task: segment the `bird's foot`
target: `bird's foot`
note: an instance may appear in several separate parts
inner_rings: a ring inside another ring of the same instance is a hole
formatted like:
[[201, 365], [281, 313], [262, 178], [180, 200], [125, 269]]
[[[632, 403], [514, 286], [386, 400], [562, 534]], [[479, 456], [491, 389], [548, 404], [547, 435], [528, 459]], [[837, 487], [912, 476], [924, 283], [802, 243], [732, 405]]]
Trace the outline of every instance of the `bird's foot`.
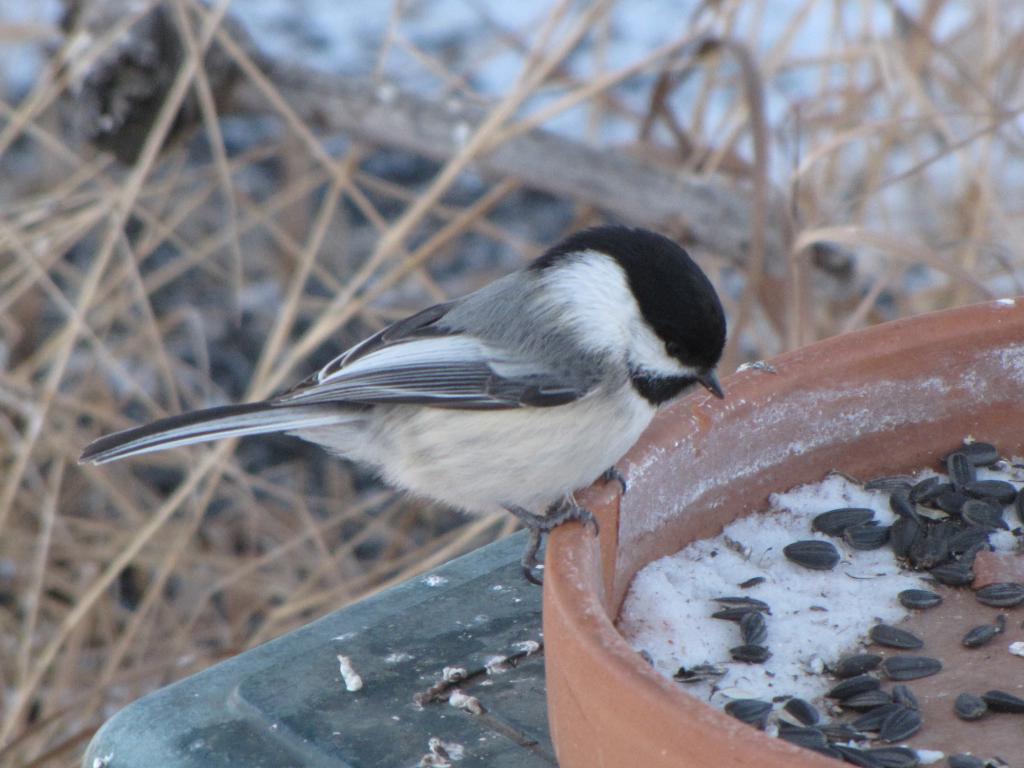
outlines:
[[576, 504], [572, 497], [568, 496], [552, 505], [542, 514], [533, 513], [521, 507], [510, 505], [504, 508], [519, 519], [529, 532], [529, 540], [520, 561], [525, 579], [529, 582], [539, 586], [543, 585], [543, 580], [535, 573], [544, 567], [538, 562], [537, 556], [544, 534], [563, 524], [577, 520], [590, 529], [596, 537], [599, 529], [596, 519], [590, 511]]
[[618, 482], [624, 495], [627, 492], [628, 486], [625, 476], [613, 465], [601, 473], [600, 479], [603, 483]]

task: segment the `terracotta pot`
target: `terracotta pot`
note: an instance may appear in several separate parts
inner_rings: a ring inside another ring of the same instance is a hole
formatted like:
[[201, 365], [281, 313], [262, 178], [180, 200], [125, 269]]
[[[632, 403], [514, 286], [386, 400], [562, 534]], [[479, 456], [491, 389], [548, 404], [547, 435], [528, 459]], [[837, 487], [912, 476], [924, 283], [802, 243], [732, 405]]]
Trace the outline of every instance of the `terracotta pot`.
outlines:
[[821, 479], [833, 468], [861, 478], [930, 466], [970, 434], [996, 443], [1005, 453], [1024, 451], [1021, 403], [1024, 396], [1024, 303], [1005, 300], [898, 321], [825, 341], [771, 360], [776, 373], [748, 369], [725, 379], [725, 401], [694, 393], [663, 412], [622, 463], [630, 491], [621, 498], [611, 484], [589, 489], [582, 500], [600, 519], [600, 536], [596, 539], [578, 525], [566, 525], [553, 533], [548, 547], [544, 599], [544, 622], [549, 721], [561, 768], [713, 766], [717, 768], [829, 768], [835, 761], [772, 738], [702, 703], [650, 668], [625, 642], [613, 625], [633, 575], [646, 564], [703, 537], [712, 536], [737, 517], [765, 508], [770, 493]]

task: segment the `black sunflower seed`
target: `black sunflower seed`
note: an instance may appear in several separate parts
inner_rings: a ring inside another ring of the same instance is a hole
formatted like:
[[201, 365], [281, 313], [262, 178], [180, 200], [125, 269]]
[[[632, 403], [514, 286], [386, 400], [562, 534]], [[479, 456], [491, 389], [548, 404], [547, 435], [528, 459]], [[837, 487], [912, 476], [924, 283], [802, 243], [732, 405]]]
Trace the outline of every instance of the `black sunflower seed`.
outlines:
[[1007, 616], [1004, 614], [998, 614], [995, 621], [996, 630], [997, 634], [1001, 634], [1005, 631], [1007, 622]]
[[892, 688], [892, 697], [893, 701], [909, 709], [918, 710], [920, 709], [919, 703], [916, 697], [907, 685], [897, 684]]
[[921, 524], [915, 518], [896, 518], [890, 528], [890, 545], [896, 558], [904, 558], [908, 557], [917, 540], [925, 538]]
[[783, 550], [785, 557], [795, 564], [814, 570], [832, 570], [841, 558], [837, 548], [829, 542], [818, 540], [802, 540], [787, 545]]
[[843, 539], [854, 550], [867, 551], [880, 548], [889, 541], [890, 531], [889, 526], [885, 526], [865, 524], [846, 528], [843, 533]]
[[838, 721], [835, 721], [818, 726], [820, 730], [824, 733], [830, 742], [839, 742], [862, 741], [867, 740], [867, 736], [856, 729], [849, 723]]
[[795, 697], [788, 700], [782, 708], [805, 726], [811, 726], [817, 724], [820, 719], [820, 715], [816, 708], [804, 699]]
[[815, 516], [812, 521], [812, 529], [830, 536], [840, 536], [846, 528], [857, 525], [861, 525], [874, 519], [874, 511], [866, 508], [838, 508]]
[[884, 491], [890, 493], [901, 491], [908, 492], [914, 483], [913, 477], [906, 475], [894, 475], [890, 476], [884, 476], [875, 478], [867, 482], [864, 486], [865, 490], [875, 490]]
[[830, 670], [833, 675], [840, 679], [846, 679], [860, 675], [875, 669], [882, 662], [882, 657], [874, 654], [856, 654], [846, 656], [841, 658], [834, 664]]
[[831, 746], [835, 751], [839, 752], [844, 762], [863, 768], [882, 768], [882, 764], [867, 751], [855, 747], [851, 747], [846, 745], [835, 744]]
[[1018, 494], [1013, 506], [1016, 513], [1018, 522], [1024, 526], [1024, 494]]
[[954, 703], [954, 713], [961, 719], [967, 721], [977, 720], [986, 714], [988, 707], [985, 701], [980, 696], [965, 692], [957, 696]]
[[748, 589], [765, 582], [767, 577], [760, 576], [756, 576], [748, 579], [740, 583], [738, 587], [742, 589]]
[[754, 699], [737, 699], [726, 704], [724, 709], [727, 714], [743, 722], [754, 726], [762, 730], [772, 709], [772, 703]]
[[724, 667], [711, 664], [701, 664], [688, 668], [682, 665], [673, 676], [673, 679], [678, 682], [689, 683], [699, 682], [716, 679], [725, 675], [728, 670]]
[[866, 712], [893, 702], [890, 694], [880, 689], [875, 689], [856, 694], [844, 699], [839, 702], [841, 707], [852, 710]]
[[873, 642], [886, 647], [909, 650], [923, 647], [923, 641], [911, 632], [900, 628], [885, 624], [877, 624], [870, 629], [869, 635]]
[[889, 657], [882, 662], [881, 668], [889, 679], [895, 681], [908, 681], [933, 675], [942, 670], [942, 663], [937, 659], [929, 657], [904, 655], [900, 656]]
[[965, 501], [960, 510], [961, 517], [969, 525], [992, 529], [1008, 529], [1008, 525], [1002, 516], [1002, 510], [994, 506], [985, 500], [972, 498]]
[[751, 610], [755, 610], [771, 614], [770, 606], [765, 602], [748, 596], [723, 596], [714, 599], [715, 602], [729, 607], [744, 608]]
[[737, 622], [741, 621], [743, 617], [750, 613], [758, 612], [754, 609], [745, 607], [729, 607], [717, 611], [711, 614], [711, 617], [716, 619]]
[[989, 536], [992, 528], [979, 525], [970, 525], [953, 534], [948, 540], [949, 551], [955, 555], [959, 555], [970, 550], [980, 544], [987, 546], [989, 542]]
[[887, 716], [880, 727], [879, 738], [887, 743], [891, 743], [908, 738], [921, 729], [923, 721], [920, 712], [902, 707]]
[[943, 598], [938, 594], [931, 591], [919, 589], [909, 589], [901, 591], [898, 595], [899, 602], [905, 607], [909, 609], [927, 609], [941, 604]]
[[909, 501], [916, 503], [927, 503], [936, 497], [941, 490], [936, 491], [936, 488], [941, 485], [940, 477], [935, 476], [929, 476], [916, 483], [909, 491]]
[[901, 705], [890, 702], [874, 708], [853, 720], [852, 723], [853, 728], [860, 731], [865, 731], [876, 732], [880, 730], [885, 719], [895, 712], [904, 709]]
[[962, 639], [962, 646], [969, 648], [975, 648], [980, 647], [990, 642], [998, 633], [998, 628], [993, 625], [981, 625], [973, 628], [966, 633]]
[[1008, 504], [1013, 502], [1017, 495], [1016, 487], [1011, 483], [1001, 480], [976, 480], [965, 485], [964, 490], [968, 495], [977, 498], [984, 498], [991, 499], [1001, 504]]
[[980, 696], [987, 705], [989, 710], [997, 712], [1020, 713], [1024, 713], [1024, 699], [1003, 691], [995, 690], [991, 690]]
[[750, 611], [740, 619], [740, 630], [744, 643], [748, 645], [763, 645], [767, 637], [767, 624], [763, 614], [757, 611]]
[[[997, 462], [1000, 458], [999, 453], [995, 446], [984, 442], [974, 441], [964, 445], [955, 452], [964, 453], [972, 465], [977, 466], [989, 466]], [[946, 459], [948, 463], [948, 455]]]
[[910, 519], [920, 522], [920, 517], [915, 505], [910, 499], [908, 493], [895, 493], [890, 496], [889, 502], [890, 508], [899, 518]]
[[772, 656], [768, 648], [761, 645], [753, 644], [745, 644], [730, 649], [730, 654], [733, 660], [746, 663], [757, 664], [762, 663]]
[[947, 528], [932, 524], [920, 537], [916, 538], [911, 546], [908, 557], [916, 568], [928, 570], [946, 561], [949, 555], [948, 542], [951, 533]]
[[908, 747], [897, 746], [899, 747], [881, 747], [868, 750], [868, 754], [875, 758], [884, 768], [916, 768], [920, 762], [916, 752]]
[[961, 754], [948, 755], [947, 762], [949, 768], [986, 768], [986, 761], [974, 755], [965, 753]]
[[946, 466], [950, 481], [956, 490], [962, 492], [967, 483], [976, 480], [976, 476], [975, 465], [971, 463], [965, 451], [959, 450], [949, 454], [946, 458]]
[[823, 748], [828, 747], [828, 741], [824, 733], [816, 728], [804, 726], [793, 726], [787, 724], [785, 728], [781, 722], [778, 737], [788, 742], [808, 749]]
[[1013, 607], [1024, 602], [1024, 584], [1013, 582], [998, 582], [980, 588], [975, 594], [977, 600], [983, 604], [995, 607]]
[[929, 574], [937, 581], [942, 584], [955, 587], [966, 586], [972, 583], [974, 579], [974, 573], [968, 565], [962, 562], [955, 562], [939, 565], [934, 567], [929, 570]]
[[825, 695], [829, 698], [843, 700], [852, 696], [868, 691], [880, 688], [880, 682], [879, 678], [867, 674], [863, 674], [855, 677], [844, 680], [831, 688]]

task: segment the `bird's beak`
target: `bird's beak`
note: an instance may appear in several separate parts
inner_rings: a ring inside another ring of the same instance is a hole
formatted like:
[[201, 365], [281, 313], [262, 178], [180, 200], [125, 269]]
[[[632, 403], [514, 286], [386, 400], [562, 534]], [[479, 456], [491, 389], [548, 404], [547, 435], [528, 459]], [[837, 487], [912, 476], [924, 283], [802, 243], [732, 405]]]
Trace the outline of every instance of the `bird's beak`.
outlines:
[[698, 382], [719, 399], [724, 399], [725, 395], [723, 391], [714, 370], [710, 370], [697, 377]]

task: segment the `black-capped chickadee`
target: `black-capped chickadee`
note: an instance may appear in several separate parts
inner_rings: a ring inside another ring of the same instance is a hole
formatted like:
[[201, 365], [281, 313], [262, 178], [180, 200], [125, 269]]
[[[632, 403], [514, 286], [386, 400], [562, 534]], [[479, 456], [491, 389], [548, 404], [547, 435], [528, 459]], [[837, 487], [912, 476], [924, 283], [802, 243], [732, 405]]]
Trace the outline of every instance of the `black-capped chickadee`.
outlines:
[[576, 504], [571, 493], [601, 477], [621, 479], [613, 467], [648, 425], [659, 405], [698, 383], [723, 398], [715, 373], [726, 339], [725, 313], [710, 281], [683, 249], [666, 237], [640, 229], [608, 225], [573, 234], [527, 266], [461, 298], [427, 308], [367, 338], [288, 391], [264, 402], [216, 407], [174, 416], [98, 439], [84, 450], [80, 462], [99, 464], [139, 454], [216, 439], [285, 431], [373, 468], [394, 485], [475, 514], [502, 508], [516, 515], [532, 533], [522, 560], [525, 576], [536, 583], [536, 554], [543, 533], [573, 519], [597, 528], [590, 513]]

